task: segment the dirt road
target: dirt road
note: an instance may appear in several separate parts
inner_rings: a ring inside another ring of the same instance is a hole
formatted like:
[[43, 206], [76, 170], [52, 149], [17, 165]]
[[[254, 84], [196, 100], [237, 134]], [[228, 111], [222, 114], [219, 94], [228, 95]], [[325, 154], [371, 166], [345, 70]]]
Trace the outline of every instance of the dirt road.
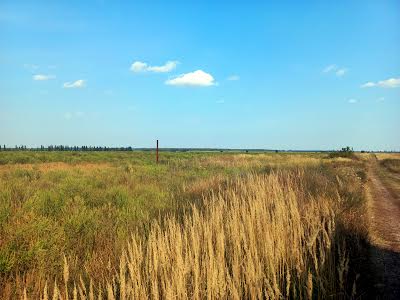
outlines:
[[400, 183], [399, 174], [392, 173], [380, 164], [375, 156], [371, 156], [369, 160], [369, 182], [368, 186], [370, 197], [369, 201], [370, 235], [372, 244], [369, 251], [370, 252], [371, 272], [373, 272], [373, 287], [371, 287], [377, 299], [400, 299], [400, 192], [399, 194]]

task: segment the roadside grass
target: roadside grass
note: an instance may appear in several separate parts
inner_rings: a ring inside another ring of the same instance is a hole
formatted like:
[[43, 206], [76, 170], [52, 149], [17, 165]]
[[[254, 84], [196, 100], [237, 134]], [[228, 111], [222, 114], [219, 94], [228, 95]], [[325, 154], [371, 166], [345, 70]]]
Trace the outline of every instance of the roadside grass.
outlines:
[[400, 159], [388, 159], [388, 158], [380, 161], [381, 165], [391, 172], [395, 173], [400, 174]]
[[[66, 283], [72, 296], [74, 287], [78, 285], [89, 299], [89, 288], [118, 297], [136, 292], [155, 293], [153, 280], [164, 288], [158, 291], [160, 298], [176, 295], [191, 297], [226, 296], [250, 297], [267, 293], [273, 298], [282, 295], [305, 298], [311, 293], [315, 297], [336, 293], [344, 297], [350, 295], [357, 277], [356, 270], [349, 261], [357, 254], [358, 241], [365, 237], [367, 225], [363, 222], [365, 170], [362, 161], [341, 158], [327, 159], [325, 154], [225, 153], [162, 153], [160, 164], [154, 164], [154, 154], [149, 152], [44, 152], [0, 152], [0, 266], [2, 298], [23, 297], [24, 289], [30, 297], [36, 298], [43, 293], [46, 282], [54, 293], [54, 281], [63, 282], [62, 274], [67, 262], [69, 275]], [[182, 277], [173, 284], [164, 277], [183, 268]], [[250, 269], [235, 264], [244, 254], [252, 265]], [[300, 243], [295, 255], [289, 246], [294, 238]], [[155, 255], [163, 260], [160, 268], [153, 268]], [[135, 262], [141, 286], [137, 282], [138, 278], [129, 272]], [[250, 236], [257, 237], [269, 233], [257, 242], [249, 240]], [[274, 256], [257, 257], [266, 251]], [[124, 271], [131, 277], [122, 282]], [[311, 248], [307, 246], [314, 238], [317, 242]], [[60, 285], [60, 292], [64, 297], [66, 292]], [[174, 245], [178, 237], [183, 244]], [[167, 282], [172, 290], [165, 290]], [[206, 246], [208, 237], [212, 244]], [[191, 236], [199, 236], [195, 242]], [[174, 265], [179, 260], [183, 265]], [[136, 251], [133, 257], [129, 251]], [[199, 256], [193, 257], [196, 250]]]
[[400, 156], [393, 155], [391, 158], [387, 156], [383, 158], [378, 156], [378, 160], [379, 168], [377, 169], [377, 173], [379, 177], [385, 185], [389, 192], [394, 198], [398, 198], [400, 194]]

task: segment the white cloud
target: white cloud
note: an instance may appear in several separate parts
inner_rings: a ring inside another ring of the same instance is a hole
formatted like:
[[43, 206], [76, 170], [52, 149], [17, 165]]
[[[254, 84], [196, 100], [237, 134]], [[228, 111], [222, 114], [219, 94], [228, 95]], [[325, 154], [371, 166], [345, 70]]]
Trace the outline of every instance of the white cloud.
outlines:
[[67, 82], [63, 84], [63, 87], [66, 88], [84, 88], [86, 85], [86, 81], [82, 79], [81, 79], [79, 80], [78, 80], [74, 82]]
[[178, 63], [177, 61], [168, 61], [162, 66], [150, 66], [148, 67], [148, 71], [163, 73], [169, 72], [175, 69]]
[[373, 87], [377, 85], [373, 82], [368, 82], [360, 86], [363, 88]]
[[328, 73], [332, 71], [335, 71], [337, 68], [337, 66], [333, 64], [328, 66], [327, 66], [323, 69], [323, 73]]
[[332, 64], [327, 66], [321, 71], [324, 73], [329, 73], [333, 72], [339, 77], [344, 76], [348, 71], [348, 69], [344, 67], [340, 67], [340, 68], [336, 65], [334, 64]]
[[352, 104], [359, 102], [357, 101], [359, 100], [355, 99], [352, 98], [347, 101]]
[[348, 71], [348, 69], [346, 68], [340, 68], [342, 69], [338, 69], [336, 72], [336, 76], [340, 77], [345, 75]]
[[387, 88], [393, 88], [400, 87], [400, 78], [391, 78], [386, 80], [380, 81], [376, 84], [380, 87]]
[[375, 87], [390, 88], [395, 88], [400, 87], [400, 78], [390, 78], [388, 79], [376, 82], [368, 82], [360, 86], [363, 88]]
[[227, 80], [232, 81], [236, 81], [240, 79], [241, 78], [237, 75], [232, 75], [228, 77]]
[[38, 81], [44, 81], [48, 80], [53, 79], [56, 77], [52, 75], [51, 75], [35, 74], [37, 75], [33, 75], [33, 80]]
[[135, 61], [131, 66], [130, 70], [134, 72], [142, 72], [146, 71], [148, 66], [146, 65], [148, 64], [139, 61]]
[[166, 73], [171, 71], [175, 69], [179, 62], [177, 61], [167, 61], [164, 65], [160, 66], [151, 66], [144, 62], [138, 61], [136, 61], [131, 65], [130, 70], [137, 73], [142, 72], [149, 72], [162, 73]]
[[205, 72], [201, 70], [195, 70], [197, 71], [186, 73], [187, 74], [182, 74], [172, 79], [168, 80], [164, 83], [168, 85], [181, 86], [190, 86], [194, 87], [196, 86], [200, 87], [204, 87], [216, 85], [216, 83], [212, 75]]

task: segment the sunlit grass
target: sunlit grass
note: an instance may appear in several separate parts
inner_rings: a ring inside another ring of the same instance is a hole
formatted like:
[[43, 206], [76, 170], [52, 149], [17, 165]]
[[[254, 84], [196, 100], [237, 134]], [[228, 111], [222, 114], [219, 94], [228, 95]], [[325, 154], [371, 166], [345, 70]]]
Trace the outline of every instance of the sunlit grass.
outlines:
[[[54, 280], [62, 282], [64, 254], [68, 261], [70, 297], [73, 293], [73, 281], [89, 296], [90, 285], [105, 295], [108, 283], [110, 293], [117, 297], [123, 285], [128, 290], [124, 293], [156, 293], [151, 282], [158, 279], [160, 287], [167, 285], [162, 276], [179, 267], [174, 264], [180, 259], [184, 269], [182, 276], [170, 290], [158, 290], [160, 299], [176, 293], [184, 298], [214, 296], [245, 297], [266, 294], [276, 297], [282, 295], [307, 298], [308, 293], [321, 296], [325, 293], [344, 292], [344, 284], [337, 276], [335, 260], [339, 254], [346, 258], [345, 249], [338, 251], [337, 247], [345, 241], [336, 238], [337, 230], [351, 230], [355, 236], [364, 234], [365, 226], [357, 218], [363, 210], [362, 180], [358, 177], [363, 162], [328, 158], [322, 154], [162, 153], [160, 165], [155, 165], [153, 153], [68, 153], [2, 152], [0, 158], [3, 164], [0, 168], [0, 269], [4, 297], [22, 295], [25, 286], [28, 295], [37, 296], [42, 293], [46, 282], [53, 293]], [[136, 266], [140, 272], [142, 286], [134, 289], [136, 279], [127, 273], [126, 283], [121, 282], [121, 268], [128, 268], [137, 257], [127, 258], [125, 253], [132, 251], [132, 242], [137, 244], [141, 265]], [[161, 259], [167, 255], [156, 251], [166, 251], [169, 256], [178, 234], [185, 242], [177, 246], [176, 260], [166, 259], [161, 270], [149, 268], [155, 255]], [[253, 265], [251, 272], [241, 262], [236, 278], [232, 273], [234, 261], [243, 257], [246, 246], [254, 252], [248, 258]], [[189, 242], [191, 234], [198, 237], [199, 257], [193, 258], [194, 245]], [[306, 245], [316, 233], [320, 240], [311, 250]], [[292, 253], [289, 244], [296, 239], [300, 242], [297, 254]], [[223, 256], [210, 257], [222, 249], [212, 247], [224, 247]], [[320, 255], [324, 255], [326, 264], [321, 268]], [[207, 247], [206, 234], [210, 235], [212, 243]], [[263, 238], [256, 241], [249, 240], [251, 235]], [[208, 274], [208, 268], [214, 268], [215, 275]], [[65, 288], [59, 286], [60, 293], [65, 296]], [[169, 247], [162, 249], [168, 239]]]

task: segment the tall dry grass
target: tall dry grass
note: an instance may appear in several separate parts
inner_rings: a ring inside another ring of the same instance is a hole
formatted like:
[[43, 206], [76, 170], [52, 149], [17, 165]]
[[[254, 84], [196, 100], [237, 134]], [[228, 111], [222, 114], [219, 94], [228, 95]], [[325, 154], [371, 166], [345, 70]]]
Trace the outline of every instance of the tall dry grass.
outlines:
[[[201, 206], [194, 206], [182, 216], [171, 215], [163, 220], [153, 222], [147, 235], [135, 232], [121, 256], [118, 271], [104, 282], [94, 282], [89, 278], [81, 279], [76, 282], [69, 282], [68, 260], [64, 261], [63, 284], [53, 280], [48, 282], [40, 297], [44, 299], [133, 299], [276, 299], [289, 298], [302, 299], [336, 297], [349, 297], [345, 292], [348, 288], [347, 275], [349, 267], [349, 260], [344, 243], [336, 233], [336, 211], [341, 200], [338, 193], [311, 195], [304, 184], [305, 176], [302, 171], [272, 173], [268, 175], [252, 174], [230, 181], [224, 189], [209, 195]], [[24, 297], [29, 298], [29, 294], [25, 290]]]

